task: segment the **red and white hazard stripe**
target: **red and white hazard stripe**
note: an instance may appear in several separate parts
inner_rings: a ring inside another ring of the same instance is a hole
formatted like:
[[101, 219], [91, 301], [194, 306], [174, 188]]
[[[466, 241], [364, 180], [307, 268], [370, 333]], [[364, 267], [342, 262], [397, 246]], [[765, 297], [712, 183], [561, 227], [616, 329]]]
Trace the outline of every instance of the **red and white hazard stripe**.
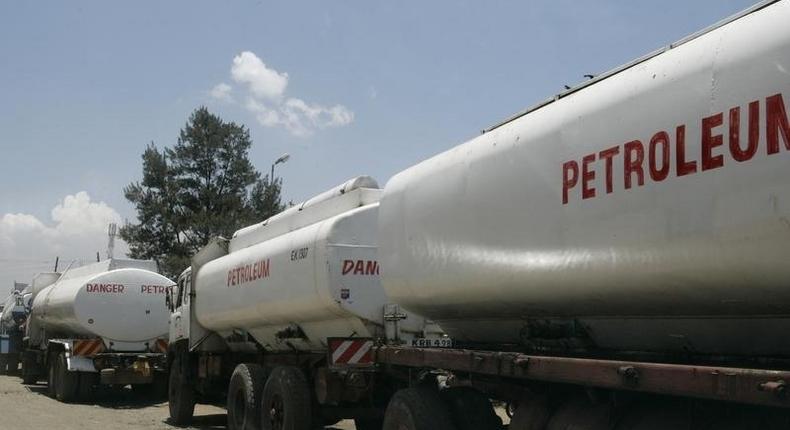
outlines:
[[82, 356], [91, 357], [96, 355], [104, 350], [104, 345], [102, 339], [92, 339], [88, 340], [74, 340], [71, 353], [75, 356]]
[[373, 341], [369, 339], [329, 339], [329, 345], [330, 355], [332, 365], [362, 365], [371, 364], [373, 360], [372, 350], [373, 346]]

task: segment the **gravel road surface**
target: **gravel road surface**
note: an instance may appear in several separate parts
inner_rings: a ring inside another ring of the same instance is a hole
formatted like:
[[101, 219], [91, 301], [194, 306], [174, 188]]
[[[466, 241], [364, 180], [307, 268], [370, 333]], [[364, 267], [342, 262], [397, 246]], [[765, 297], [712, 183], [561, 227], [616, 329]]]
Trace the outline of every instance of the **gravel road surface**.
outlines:
[[[118, 393], [99, 393], [95, 402], [80, 404], [66, 404], [55, 401], [46, 395], [46, 385], [23, 385], [17, 376], [0, 375], [0, 430], [54, 429], [63, 430], [147, 430], [178, 429], [168, 424], [168, 406], [166, 402], [145, 399], [128, 390]], [[226, 429], [226, 414], [224, 409], [212, 406], [197, 405], [194, 425], [188, 429]], [[339, 430], [354, 430], [353, 422], [345, 421], [332, 428]]]

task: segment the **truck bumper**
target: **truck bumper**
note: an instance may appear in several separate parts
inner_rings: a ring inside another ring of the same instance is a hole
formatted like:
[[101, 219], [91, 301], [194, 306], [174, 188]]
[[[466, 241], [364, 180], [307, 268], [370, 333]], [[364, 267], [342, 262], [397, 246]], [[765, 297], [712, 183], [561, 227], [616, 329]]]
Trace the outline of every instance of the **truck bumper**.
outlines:
[[94, 359], [94, 363], [99, 370], [100, 376], [100, 383], [110, 385], [125, 385], [130, 384], [134, 385], [145, 384], [149, 384], [153, 382], [155, 373], [164, 371], [166, 362], [165, 354], [144, 354], [140, 355], [130, 354], [100, 354]]

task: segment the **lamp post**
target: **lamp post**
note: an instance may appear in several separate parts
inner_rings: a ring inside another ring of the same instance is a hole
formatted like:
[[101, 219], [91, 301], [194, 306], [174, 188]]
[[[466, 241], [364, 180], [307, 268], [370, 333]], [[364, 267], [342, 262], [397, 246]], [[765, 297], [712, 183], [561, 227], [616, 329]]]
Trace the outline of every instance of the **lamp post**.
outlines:
[[271, 173], [270, 180], [273, 185], [274, 182], [274, 169], [277, 164], [285, 163], [289, 160], [290, 156], [287, 152], [274, 161], [276, 162], [271, 165]]

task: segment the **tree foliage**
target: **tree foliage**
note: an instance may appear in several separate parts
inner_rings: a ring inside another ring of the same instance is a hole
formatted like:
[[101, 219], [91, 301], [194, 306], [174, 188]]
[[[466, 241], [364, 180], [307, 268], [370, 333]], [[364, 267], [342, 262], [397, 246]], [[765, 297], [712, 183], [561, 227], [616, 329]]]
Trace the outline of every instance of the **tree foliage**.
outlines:
[[120, 235], [130, 246], [130, 257], [157, 261], [163, 273], [173, 278], [189, 265], [191, 256], [216, 236], [228, 237], [239, 228], [265, 219], [284, 209], [280, 197], [281, 182], [260, 174], [250, 162], [248, 155], [252, 143], [248, 129], [232, 122], [225, 122], [202, 106], [194, 111], [181, 131], [176, 144], [171, 148], [158, 149], [152, 142], [142, 154], [142, 181], [132, 183], [124, 189], [125, 197], [136, 206], [138, 224], [127, 222], [120, 230]]

